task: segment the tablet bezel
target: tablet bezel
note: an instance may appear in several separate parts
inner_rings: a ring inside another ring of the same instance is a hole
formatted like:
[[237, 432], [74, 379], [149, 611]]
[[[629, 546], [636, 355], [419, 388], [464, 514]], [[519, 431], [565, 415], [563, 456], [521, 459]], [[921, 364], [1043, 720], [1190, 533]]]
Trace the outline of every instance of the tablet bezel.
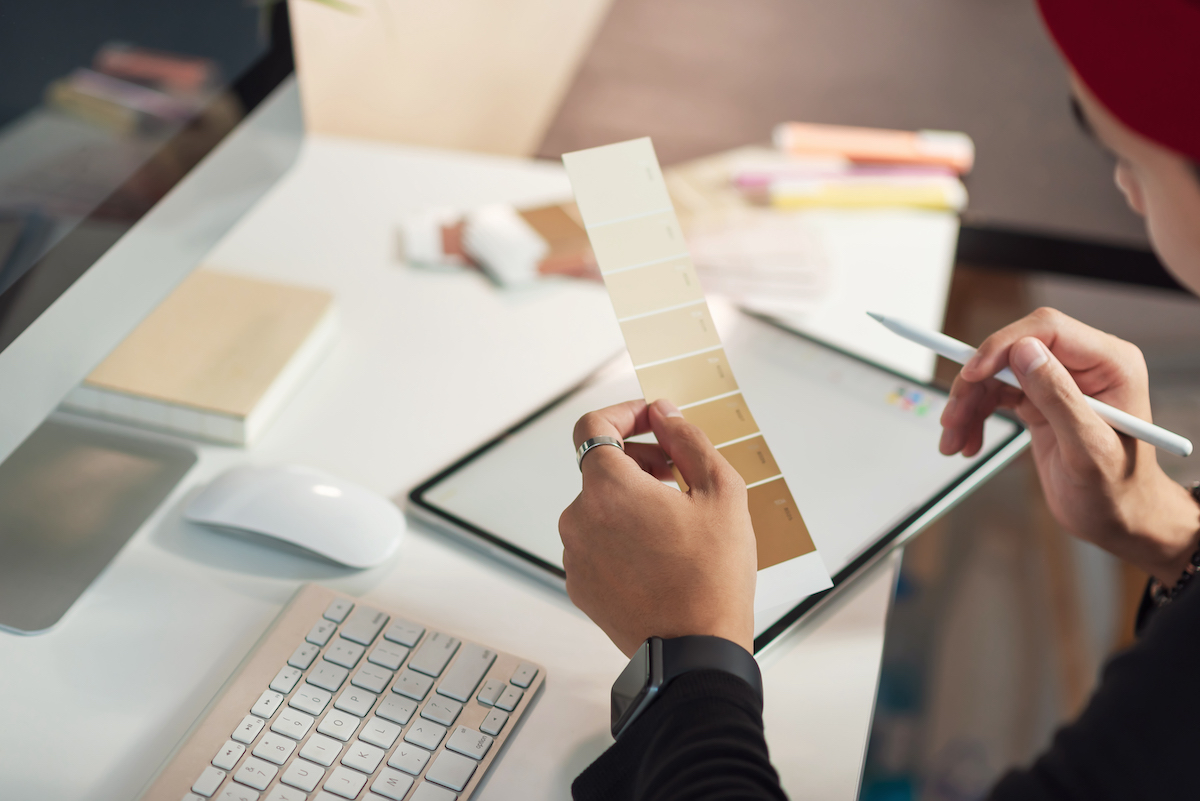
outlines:
[[[1007, 413], [996, 413], [1016, 426], [1016, 431], [992, 448], [977, 462], [877, 539], [845, 567], [832, 576], [833, 587], [805, 598], [754, 639], [754, 654], [761, 657], [767, 646], [798, 625], [814, 611], [892, 550], [910, 539], [968, 495], [972, 490], [1022, 452], [1029, 445], [1029, 433], [1019, 420]], [[587, 377], [496, 436], [452, 463], [414, 488], [408, 495], [409, 511], [419, 519], [551, 586], [565, 591], [565, 572], [554, 564], [432, 503], [426, 496], [441, 482], [511, 437], [606, 374], [615, 360], [624, 357], [624, 348]], [[929, 382], [924, 382], [795, 329], [769, 316], [742, 310], [747, 315], [783, 331], [932, 392], [945, 396], [947, 391]]]

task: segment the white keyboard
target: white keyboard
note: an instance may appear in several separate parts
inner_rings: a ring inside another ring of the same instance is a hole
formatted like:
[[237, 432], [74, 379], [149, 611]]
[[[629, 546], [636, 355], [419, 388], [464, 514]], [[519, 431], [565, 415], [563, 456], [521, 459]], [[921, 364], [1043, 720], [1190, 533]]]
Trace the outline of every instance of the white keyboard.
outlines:
[[374, 801], [451, 801], [470, 798], [546, 676], [539, 665], [449, 635], [398, 615], [364, 605], [313, 584], [299, 590], [141, 797], [149, 801], [346, 801], [353, 798]]

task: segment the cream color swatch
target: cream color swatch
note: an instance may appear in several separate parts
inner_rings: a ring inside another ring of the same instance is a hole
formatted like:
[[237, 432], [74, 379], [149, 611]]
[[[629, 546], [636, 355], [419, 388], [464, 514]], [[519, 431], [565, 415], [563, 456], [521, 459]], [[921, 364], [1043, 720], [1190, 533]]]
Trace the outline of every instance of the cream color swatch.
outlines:
[[519, 156], [532, 155], [541, 141], [580, 62], [612, 0], [435, 0], [344, 0], [357, 11], [342, 10], [313, 0], [289, 0], [295, 55], [306, 125], [308, 132]]

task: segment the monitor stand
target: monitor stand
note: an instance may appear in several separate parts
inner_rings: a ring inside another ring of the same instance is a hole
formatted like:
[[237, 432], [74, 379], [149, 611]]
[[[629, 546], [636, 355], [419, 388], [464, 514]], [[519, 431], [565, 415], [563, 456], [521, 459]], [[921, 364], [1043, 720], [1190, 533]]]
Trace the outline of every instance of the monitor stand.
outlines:
[[0, 629], [22, 634], [40, 633], [52, 627], [169, 494], [196, 461], [196, 455], [185, 447], [121, 432], [58, 413], [46, 421], [0, 465]]

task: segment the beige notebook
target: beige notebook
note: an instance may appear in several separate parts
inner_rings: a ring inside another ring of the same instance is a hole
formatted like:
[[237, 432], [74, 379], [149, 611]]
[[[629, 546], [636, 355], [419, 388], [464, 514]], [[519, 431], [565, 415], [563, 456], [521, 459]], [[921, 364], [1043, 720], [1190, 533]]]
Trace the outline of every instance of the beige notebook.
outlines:
[[112, 352], [62, 404], [71, 410], [159, 429], [191, 437], [239, 445], [250, 445], [263, 431], [334, 341], [338, 321], [332, 295], [324, 291], [257, 280], [201, 269], [193, 273]]

